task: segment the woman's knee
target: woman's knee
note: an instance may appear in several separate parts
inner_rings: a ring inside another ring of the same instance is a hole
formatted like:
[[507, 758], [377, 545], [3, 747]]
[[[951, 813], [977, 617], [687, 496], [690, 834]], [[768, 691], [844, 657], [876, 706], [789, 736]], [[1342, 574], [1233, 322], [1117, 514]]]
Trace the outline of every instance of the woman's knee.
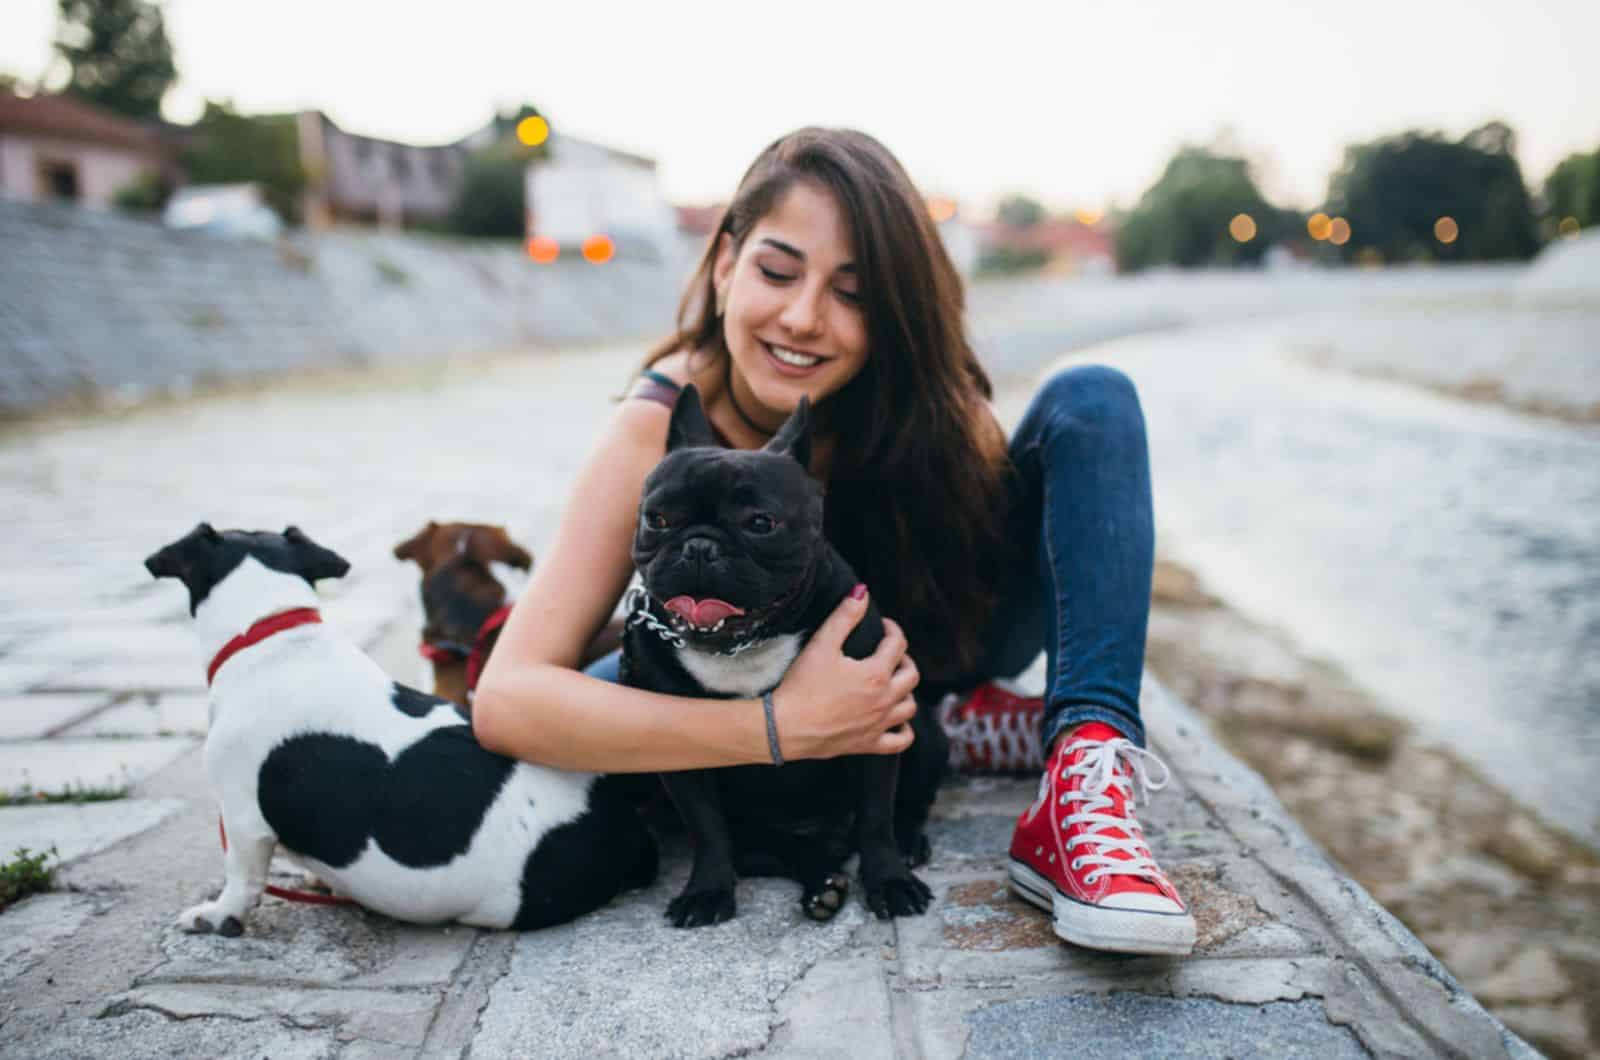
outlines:
[[1129, 377], [1118, 369], [1103, 365], [1080, 365], [1064, 369], [1056, 373], [1045, 383], [1036, 396], [1028, 417], [1041, 416], [1052, 426], [1074, 426], [1107, 429], [1138, 427], [1142, 432], [1143, 420], [1137, 390]]

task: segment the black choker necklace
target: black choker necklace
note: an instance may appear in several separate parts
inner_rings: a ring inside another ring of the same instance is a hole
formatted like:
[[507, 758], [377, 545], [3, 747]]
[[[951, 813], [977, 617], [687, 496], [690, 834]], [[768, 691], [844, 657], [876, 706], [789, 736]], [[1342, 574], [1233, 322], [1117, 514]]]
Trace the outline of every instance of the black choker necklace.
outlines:
[[769, 438], [775, 435], [776, 431], [764, 427], [752, 420], [740, 406], [735, 395], [731, 375], [731, 357], [726, 361], [725, 374], [725, 385], [730, 403], [739, 417], [745, 425], [755, 432]]

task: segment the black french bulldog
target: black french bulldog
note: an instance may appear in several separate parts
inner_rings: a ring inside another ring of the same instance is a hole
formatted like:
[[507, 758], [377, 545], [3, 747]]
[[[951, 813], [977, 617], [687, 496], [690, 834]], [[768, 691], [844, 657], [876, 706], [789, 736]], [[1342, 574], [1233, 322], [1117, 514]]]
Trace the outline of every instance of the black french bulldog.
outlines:
[[[645, 482], [632, 556], [644, 586], [623, 638], [622, 680], [633, 687], [701, 698], [757, 697], [774, 688], [809, 638], [856, 583], [856, 574], [823, 536], [823, 490], [806, 471], [810, 455], [809, 405], [805, 399], [763, 451], [733, 451], [718, 446], [695, 387], [686, 386], [672, 413], [666, 455]], [[695, 845], [690, 881], [665, 914], [679, 928], [717, 923], [734, 916], [736, 876], [784, 876], [802, 883], [801, 908], [813, 919], [828, 920], [842, 907], [850, 884], [840, 870], [852, 851], [859, 851], [866, 906], [881, 918], [922, 913], [932, 892], [909, 868], [928, 857], [923, 829], [943, 766], [945, 740], [930, 712], [923, 710], [912, 723], [917, 739], [905, 756], [864, 756], [662, 774]], [[846, 655], [868, 657], [884, 635], [881, 614], [873, 605], [843, 645]], [[901, 757], [914, 758], [914, 786], [896, 794]]]

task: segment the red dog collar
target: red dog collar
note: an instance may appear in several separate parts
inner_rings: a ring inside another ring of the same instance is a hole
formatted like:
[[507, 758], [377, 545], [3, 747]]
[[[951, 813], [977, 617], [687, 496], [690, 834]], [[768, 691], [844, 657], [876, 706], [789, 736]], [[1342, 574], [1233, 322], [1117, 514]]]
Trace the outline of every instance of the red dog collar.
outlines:
[[277, 633], [302, 625], [321, 623], [320, 613], [314, 608], [298, 608], [270, 616], [255, 623], [244, 633], [229, 640], [212, 660], [207, 670], [207, 685], [211, 684], [216, 673], [224, 663], [237, 653]]
[[512, 609], [512, 605], [506, 603], [490, 615], [480, 628], [474, 641], [473, 649], [467, 660], [467, 687], [469, 691], [474, 691], [489, 654], [487, 644], [490, 639], [505, 623]]

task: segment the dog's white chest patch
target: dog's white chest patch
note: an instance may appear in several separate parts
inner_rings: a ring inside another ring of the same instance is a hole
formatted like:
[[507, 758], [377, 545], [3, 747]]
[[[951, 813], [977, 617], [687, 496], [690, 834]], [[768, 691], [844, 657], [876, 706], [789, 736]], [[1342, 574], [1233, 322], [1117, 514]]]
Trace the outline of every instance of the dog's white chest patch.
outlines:
[[790, 634], [768, 639], [737, 655], [731, 656], [703, 652], [687, 647], [676, 648], [677, 658], [688, 673], [709, 691], [726, 694], [751, 697], [758, 696], [775, 687], [799, 653], [801, 640], [798, 634]]

